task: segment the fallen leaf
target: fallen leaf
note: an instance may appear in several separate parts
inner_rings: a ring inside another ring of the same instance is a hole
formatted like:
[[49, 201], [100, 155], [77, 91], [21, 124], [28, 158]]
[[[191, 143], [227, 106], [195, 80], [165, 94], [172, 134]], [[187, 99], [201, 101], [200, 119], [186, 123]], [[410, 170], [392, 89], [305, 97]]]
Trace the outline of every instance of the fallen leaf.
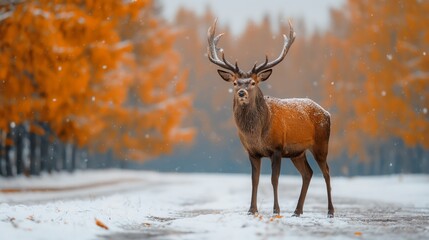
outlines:
[[11, 223], [14, 228], [18, 228], [18, 226], [16, 222], [14, 221], [17, 220], [13, 217], [8, 217], [9, 222]]
[[96, 225], [107, 230], [109, 229], [104, 223], [99, 220], [95, 218]]
[[281, 215], [275, 215], [274, 218], [279, 219], [283, 218], [283, 216]]
[[32, 215], [29, 216], [25, 219], [32, 221], [36, 223], [40, 223], [40, 221], [39, 220], [35, 220], [34, 216]]
[[358, 232], [354, 232], [354, 235], [357, 236], [362, 236], [362, 232], [356, 231]]
[[143, 223], [143, 226], [146, 227], [150, 227], [152, 225], [149, 223]]

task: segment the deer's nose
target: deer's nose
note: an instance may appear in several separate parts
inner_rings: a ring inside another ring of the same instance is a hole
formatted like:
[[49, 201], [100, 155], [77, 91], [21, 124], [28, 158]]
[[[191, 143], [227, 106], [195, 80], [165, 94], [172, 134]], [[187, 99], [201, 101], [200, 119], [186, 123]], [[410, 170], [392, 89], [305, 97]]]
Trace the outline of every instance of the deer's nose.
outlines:
[[238, 96], [240, 97], [244, 97], [246, 94], [247, 93], [243, 90], [239, 90], [238, 92]]

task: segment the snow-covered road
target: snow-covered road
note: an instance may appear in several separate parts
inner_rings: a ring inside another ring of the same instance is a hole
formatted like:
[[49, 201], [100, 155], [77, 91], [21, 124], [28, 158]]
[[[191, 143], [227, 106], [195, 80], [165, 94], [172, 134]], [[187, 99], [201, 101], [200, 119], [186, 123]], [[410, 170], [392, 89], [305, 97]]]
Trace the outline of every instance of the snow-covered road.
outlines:
[[[280, 218], [272, 217], [272, 189], [269, 176], [262, 176], [259, 188], [258, 205], [260, 212], [259, 216], [250, 216], [246, 214], [250, 199], [250, 175], [196, 174], [175, 174], [114, 170], [80, 172], [74, 175], [62, 174], [30, 179], [21, 178], [8, 180], [0, 179], [0, 189], [24, 189], [28, 190], [48, 187], [51, 191], [0, 193], [0, 227], [1, 239], [223, 239], [339, 239], [429, 239], [429, 175], [410, 175], [378, 177], [332, 178], [334, 204], [336, 208], [336, 218], [326, 219], [327, 207], [326, 192], [323, 178], [313, 177], [304, 207], [304, 216], [297, 218], [290, 217], [295, 207], [300, 189], [301, 179], [297, 177], [280, 176], [279, 197], [282, 214]], [[85, 188], [76, 189], [77, 185]]]

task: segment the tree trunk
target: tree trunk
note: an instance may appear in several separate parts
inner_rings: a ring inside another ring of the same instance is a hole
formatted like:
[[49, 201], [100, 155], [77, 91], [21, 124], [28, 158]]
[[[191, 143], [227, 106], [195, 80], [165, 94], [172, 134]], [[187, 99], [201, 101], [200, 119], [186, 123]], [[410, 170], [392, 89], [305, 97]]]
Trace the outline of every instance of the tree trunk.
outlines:
[[374, 145], [373, 153], [374, 151], [374, 153], [373, 165], [371, 170], [373, 170], [368, 174], [371, 175], [379, 175], [381, 172], [382, 157], [380, 145], [376, 144], [378, 145]]
[[51, 171], [48, 172], [51, 173], [56, 170], [56, 158], [54, 156], [55, 146], [54, 148], [54, 143], [52, 143], [49, 141], [48, 140], [47, 147], [47, 156], [48, 166], [51, 167], [47, 169]]
[[12, 133], [10, 129], [8, 133], [7, 133], [5, 145], [5, 160], [6, 176], [9, 177], [13, 176], [13, 169], [12, 162], [10, 158], [10, 152], [12, 148]]
[[53, 172], [52, 171], [52, 164], [49, 155], [49, 143], [47, 137], [48, 136], [42, 136], [41, 139], [40, 149], [41, 153], [41, 171], [47, 170], [46, 171], [49, 173]]
[[62, 163], [62, 170], [66, 170], [68, 169], [67, 158], [67, 154], [68, 144], [63, 144], [61, 149]]
[[6, 174], [3, 168], [4, 154], [4, 146], [3, 133], [4, 133], [1, 129], [0, 131], [0, 176], [6, 176]]
[[422, 173], [426, 173], [425, 174], [429, 173], [429, 151], [425, 150], [422, 151], [424, 151], [423, 153], [423, 157], [421, 161], [422, 161]]
[[412, 173], [421, 173], [423, 172], [421, 166], [422, 168], [423, 153], [423, 149], [419, 146], [417, 146], [412, 149], [411, 150], [411, 155], [412, 157], [408, 160], [412, 162]]
[[62, 145], [59, 140], [55, 140], [52, 146], [52, 158], [54, 165], [54, 170], [58, 172], [61, 171], [61, 165], [63, 161], [62, 160], [62, 155], [61, 153]]
[[16, 128], [15, 145], [16, 143], [16, 167], [17, 175], [19, 175], [23, 174], [25, 169], [24, 168], [23, 149], [24, 144], [25, 130], [24, 126], [20, 125]]
[[70, 169], [69, 167], [69, 172], [74, 172], [76, 168], [76, 150], [77, 152], [76, 145], [74, 144], [72, 144], [71, 160]]
[[38, 136], [34, 133], [30, 132], [30, 175], [39, 175], [40, 171], [38, 158], [37, 155], [37, 148]]
[[106, 166], [109, 168], [115, 167], [115, 160], [113, 152], [111, 149], [109, 149], [106, 154]]

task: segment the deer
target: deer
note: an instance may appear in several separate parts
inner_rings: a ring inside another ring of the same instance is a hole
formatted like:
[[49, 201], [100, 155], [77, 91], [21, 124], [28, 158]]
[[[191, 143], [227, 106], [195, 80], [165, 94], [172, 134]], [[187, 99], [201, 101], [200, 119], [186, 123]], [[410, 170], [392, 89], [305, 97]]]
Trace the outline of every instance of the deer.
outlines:
[[[281, 99], [264, 95], [258, 85], [267, 80], [272, 73], [274, 67], [283, 61], [296, 37], [293, 27], [289, 20], [289, 37], [283, 34], [284, 42], [280, 55], [272, 61], [268, 61], [268, 55], [265, 56], [265, 61], [259, 65], [255, 64], [248, 72], [244, 71], [239, 68], [237, 61], [233, 64], [226, 59], [223, 50], [216, 45], [224, 33], [215, 36], [217, 18], [208, 30], [208, 42], [207, 55], [210, 62], [220, 67], [217, 71], [222, 79], [233, 84], [233, 118], [238, 131], [239, 138], [250, 159], [252, 186], [250, 207], [247, 214], [253, 215], [258, 214], [257, 201], [257, 195], [261, 165], [261, 158], [271, 158], [271, 182], [273, 189], [274, 196], [273, 215], [280, 215], [280, 209], [278, 199], [278, 185], [282, 158], [290, 158], [292, 162], [302, 177], [301, 189], [296, 208], [292, 216], [297, 218], [303, 214], [303, 208], [308, 188], [313, 175], [313, 172], [307, 160], [306, 155], [307, 150], [312, 153], [323, 175], [326, 184], [328, 203], [328, 218], [334, 218], [334, 209], [331, 196], [331, 189], [329, 167], [327, 162], [328, 146], [330, 134], [330, 114], [317, 103], [307, 98], [291, 98]], [[218, 51], [222, 53], [221, 59], [218, 55]]]

